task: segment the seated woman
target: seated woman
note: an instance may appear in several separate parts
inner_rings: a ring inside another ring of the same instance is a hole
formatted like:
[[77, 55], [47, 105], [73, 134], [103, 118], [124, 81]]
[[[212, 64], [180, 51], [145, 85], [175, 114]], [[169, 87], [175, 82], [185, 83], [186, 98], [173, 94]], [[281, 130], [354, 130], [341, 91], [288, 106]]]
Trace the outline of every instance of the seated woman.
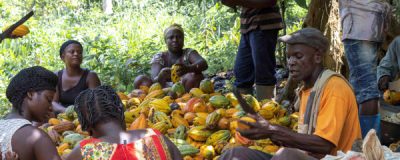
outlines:
[[163, 87], [167, 87], [173, 85], [167, 83], [171, 81], [171, 66], [178, 63], [181, 67], [177, 70], [177, 74], [181, 77], [181, 81], [187, 91], [188, 91], [192, 88], [199, 87], [200, 82], [204, 77], [202, 71], [206, 70], [208, 67], [207, 63], [203, 57], [201, 57], [197, 51], [189, 48], [183, 48], [184, 44], [184, 32], [181, 26], [177, 24], [173, 24], [164, 31], [164, 39], [166, 44], [168, 48], [168, 51], [158, 53], [154, 55], [151, 61], [151, 79], [145, 76], [139, 76], [135, 79], [134, 84], [136, 89], [143, 85], [146, 86], [150, 86], [154, 82], [159, 82]]
[[54, 96], [53, 103], [54, 111], [57, 113], [64, 112], [69, 105], [73, 105], [76, 97], [80, 92], [89, 88], [94, 88], [100, 85], [100, 80], [96, 73], [87, 69], [81, 68], [82, 61], [83, 49], [82, 45], [78, 41], [72, 40], [68, 40], [61, 45], [60, 52], [60, 57], [65, 64], [65, 68], [57, 72], [58, 78], [58, 82], [56, 95]]
[[75, 147], [67, 158], [72, 160], [83, 159], [89, 160], [94, 159], [118, 160], [123, 159], [127, 160], [134, 159], [170, 160], [177, 160], [182, 158], [178, 149], [170, 140], [162, 135], [159, 131], [151, 129], [147, 129], [126, 131], [124, 116], [124, 109], [121, 101], [118, 96], [112, 88], [108, 86], [100, 86], [94, 89], [89, 89], [82, 92], [76, 99], [75, 106], [75, 110], [78, 116], [82, 129], [88, 132], [92, 138], [81, 141], [79, 146]]
[[15, 152], [20, 160], [56, 160], [60, 159], [55, 146], [49, 136], [44, 132], [36, 127], [32, 126], [32, 121], [41, 122], [47, 122], [49, 117], [52, 112], [52, 106], [51, 102], [56, 91], [57, 77], [54, 73], [42, 67], [37, 66], [35, 67], [27, 68], [22, 70], [16, 75], [12, 79], [6, 90], [6, 97], [12, 104], [12, 111], [2, 120], [0, 120], [0, 142], [2, 157], [6, 157], [6, 152]]

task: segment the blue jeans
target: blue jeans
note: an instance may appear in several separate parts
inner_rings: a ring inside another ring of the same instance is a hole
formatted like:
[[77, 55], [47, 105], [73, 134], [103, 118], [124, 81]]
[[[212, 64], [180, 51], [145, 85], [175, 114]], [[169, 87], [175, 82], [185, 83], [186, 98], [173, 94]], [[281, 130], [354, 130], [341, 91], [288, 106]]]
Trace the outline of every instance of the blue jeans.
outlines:
[[234, 67], [234, 72], [236, 79], [234, 83], [236, 87], [241, 88], [251, 88], [254, 83], [258, 85], [276, 85], [275, 71], [276, 65], [275, 54], [275, 50], [277, 41], [278, 31], [280, 30], [253, 30], [246, 34], [242, 34]]
[[358, 105], [369, 100], [379, 98], [379, 92], [377, 82], [377, 52], [379, 44], [378, 42], [365, 41], [359, 40], [346, 39], [342, 42], [344, 43], [345, 53], [349, 66], [350, 71], [350, 75], [349, 80], [355, 92]]

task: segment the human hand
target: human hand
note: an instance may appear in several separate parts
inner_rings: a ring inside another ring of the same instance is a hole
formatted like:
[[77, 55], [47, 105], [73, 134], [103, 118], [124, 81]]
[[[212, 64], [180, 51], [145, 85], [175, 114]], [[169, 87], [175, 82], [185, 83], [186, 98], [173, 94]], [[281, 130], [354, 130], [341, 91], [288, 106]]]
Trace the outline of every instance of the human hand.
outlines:
[[176, 74], [180, 77], [184, 75], [189, 72], [190, 72], [190, 67], [182, 64], [175, 64], [179, 66], [176, 72], [178, 73]]
[[[17, 154], [15, 152], [9, 151], [5, 154], [5, 159], [8, 160], [18, 160], [19, 159]], [[0, 160], [4, 157], [2, 157], [2, 152], [0, 150]]]
[[389, 83], [391, 79], [390, 76], [383, 76], [379, 79], [378, 83], [378, 87], [380, 91], [384, 91], [388, 89], [389, 87]]
[[163, 67], [159, 73], [159, 76], [157, 77], [169, 77], [171, 74], [171, 68], [167, 67], [164, 68]]
[[248, 122], [240, 120], [238, 122], [246, 125], [250, 127], [250, 128], [246, 130], [242, 130], [238, 129], [236, 130], [243, 136], [250, 139], [265, 139], [270, 137], [272, 133], [270, 128], [271, 126], [269, 122], [259, 115], [257, 114], [248, 114], [248, 116], [256, 120], [256, 122]]

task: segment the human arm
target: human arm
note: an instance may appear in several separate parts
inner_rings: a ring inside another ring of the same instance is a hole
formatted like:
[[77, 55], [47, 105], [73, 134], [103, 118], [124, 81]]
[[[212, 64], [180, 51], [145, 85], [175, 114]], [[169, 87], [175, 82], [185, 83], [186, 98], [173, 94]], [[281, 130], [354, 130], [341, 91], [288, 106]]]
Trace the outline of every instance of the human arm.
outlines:
[[[339, 77], [335, 76], [329, 79], [324, 88], [320, 99], [317, 118], [313, 135], [303, 135], [306, 136], [317, 136], [326, 141], [330, 142], [334, 146], [334, 150], [331, 150], [331, 152], [337, 149], [346, 152], [351, 149], [351, 145], [356, 138], [361, 138], [361, 131], [359, 123], [357, 103], [353, 91], [346, 81]], [[321, 151], [314, 153], [312, 147], [315, 142], [309, 141], [306, 137], [295, 135], [296, 140], [293, 142], [288, 142], [283, 140], [279, 143], [291, 145], [295, 142], [297, 142], [294, 144], [309, 143], [307, 146], [303, 146], [302, 150], [308, 151], [314, 154], [324, 154], [328, 149], [321, 147]], [[281, 134], [284, 135], [284, 133], [274, 131], [267, 137], [272, 137], [271, 139], [280, 141], [275, 135]], [[300, 106], [300, 114], [304, 114], [306, 106]], [[300, 115], [299, 127], [303, 123], [302, 119], [303, 115]], [[306, 140], [298, 143], [299, 138]], [[332, 148], [332, 146], [327, 146], [327, 148]], [[284, 137], [289, 136], [293, 136], [289, 134]], [[307, 97], [299, 97], [303, 99]], [[298, 134], [297, 132], [292, 134]], [[341, 134], [343, 133], [349, 133], [347, 134]], [[270, 128], [271, 130], [275, 128]], [[342, 142], [346, 141], [346, 143]]]
[[277, 1], [278, 0], [221, 0], [222, 4], [227, 5], [225, 6], [231, 7], [240, 6], [248, 8], [261, 8], [272, 7], [276, 5]]
[[170, 80], [171, 69], [168, 67], [161, 68], [163, 67], [159, 64], [154, 63], [151, 67], [151, 74], [152, 80], [153, 82], [157, 82], [164, 86], [165, 83]]
[[[5, 160], [18, 160], [19, 159], [17, 154], [14, 152], [8, 151], [5, 155]], [[0, 149], [0, 160], [4, 159], [2, 157], [2, 153]]]
[[61, 159], [57, 152], [55, 145], [48, 135], [45, 132], [38, 128], [29, 125], [24, 127], [23, 127], [16, 131], [13, 136], [12, 141], [12, 145], [13, 151], [15, 151], [21, 159], [36, 159], [57, 160], [61, 160]]
[[390, 45], [386, 54], [382, 60], [377, 68], [377, 72], [378, 86], [381, 91], [388, 89], [388, 83], [394, 79], [398, 73], [399, 71], [399, 63], [398, 58], [399, 58], [397, 54], [400, 54], [400, 37], [396, 37]]
[[66, 158], [66, 160], [79, 160], [83, 159], [82, 155], [81, 154], [80, 146], [78, 145], [76, 146], [75, 146], [71, 152]]
[[281, 126], [273, 125], [269, 124], [267, 120], [263, 119], [261, 116], [257, 115], [257, 122], [253, 123], [250, 122], [238, 121], [251, 127], [247, 130], [238, 130], [241, 134], [241, 135], [250, 139], [263, 139], [270, 138], [274, 143], [285, 147], [301, 149], [302, 150], [316, 154], [327, 155], [325, 154], [330, 154], [335, 145], [324, 139], [316, 135], [309, 135], [297, 133], [287, 128]]
[[54, 95], [52, 103], [53, 111], [53, 112], [57, 113], [61, 113], [65, 112], [66, 108], [60, 104], [59, 99], [59, 92], [58, 88], [60, 87], [56, 87], [56, 93]]
[[89, 72], [87, 79], [87, 84], [90, 89], [96, 88], [96, 87], [101, 85], [100, 79], [99, 79], [98, 75], [94, 72], [90, 71], [92, 72]]
[[163, 135], [164, 136], [162, 136], [167, 145], [168, 149], [172, 159], [176, 160], [180, 160], [183, 159], [180, 152], [176, 146], [170, 141], [170, 139]]
[[186, 65], [180, 64], [181, 66], [177, 71], [178, 76], [182, 76], [187, 73], [193, 72], [197, 74], [201, 74], [200, 73], [208, 68], [208, 65], [205, 59], [195, 50], [193, 50], [189, 55], [188, 60], [189, 58], [190, 65]]
[[161, 52], [154, 55], [150, 63], [151, 63], [151, 79], [154, 83], [157, 82], [161, 84], [163, 86], [165, 86], [166, 82], [171, 80], [170, 79], [171, 71], [169, 67], [163, 67], [164, 63], [164, 54], [165, 53]]

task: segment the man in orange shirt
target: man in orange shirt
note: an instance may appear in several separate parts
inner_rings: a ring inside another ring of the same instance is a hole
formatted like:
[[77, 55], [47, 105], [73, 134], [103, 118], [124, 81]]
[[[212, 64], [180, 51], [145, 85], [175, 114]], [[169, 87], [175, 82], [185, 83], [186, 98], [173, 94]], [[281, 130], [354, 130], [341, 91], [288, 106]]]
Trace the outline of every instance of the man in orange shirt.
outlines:
[[[250, 139], [263, 139], [270, 138], [275, 144], [286, 147], [276, 153], [272, 159], [308, 159], [321, 158], [328, 154], [335, 155], [338, 150], [346, 151], [350, 150], [353, 143], [356, 139], [361, 138], [361, 131], [358, 116], [357, 102], [353, 91], [346, 79], [339, 74], [324, 68], [322, 64], [323, 58], [329, 47], [329, 43], [327, 39], [319, 30], [312, 28], [306, 28], [282, 37], [277, 40], [287, 43], [287, 56], [289, 71], [291, 78], [297, 81], [302, 81], [303, 85], [299, 94], [299, 101], [295, 103], [298, 106], [300, 115], [299, 122], [299, 131], [297, 133], [285, 127], [269, 124], [269, 122], [258, 115], [251, 115], [258, 120], [256, 123], [245, 122], [240, 121], [252, 127], [247, 130], [238, 130], [242, 135]], [[221, 156], [221, 159], [268, 159], [269, 155], [262, 152], [241, 147], [228, 151]]]

